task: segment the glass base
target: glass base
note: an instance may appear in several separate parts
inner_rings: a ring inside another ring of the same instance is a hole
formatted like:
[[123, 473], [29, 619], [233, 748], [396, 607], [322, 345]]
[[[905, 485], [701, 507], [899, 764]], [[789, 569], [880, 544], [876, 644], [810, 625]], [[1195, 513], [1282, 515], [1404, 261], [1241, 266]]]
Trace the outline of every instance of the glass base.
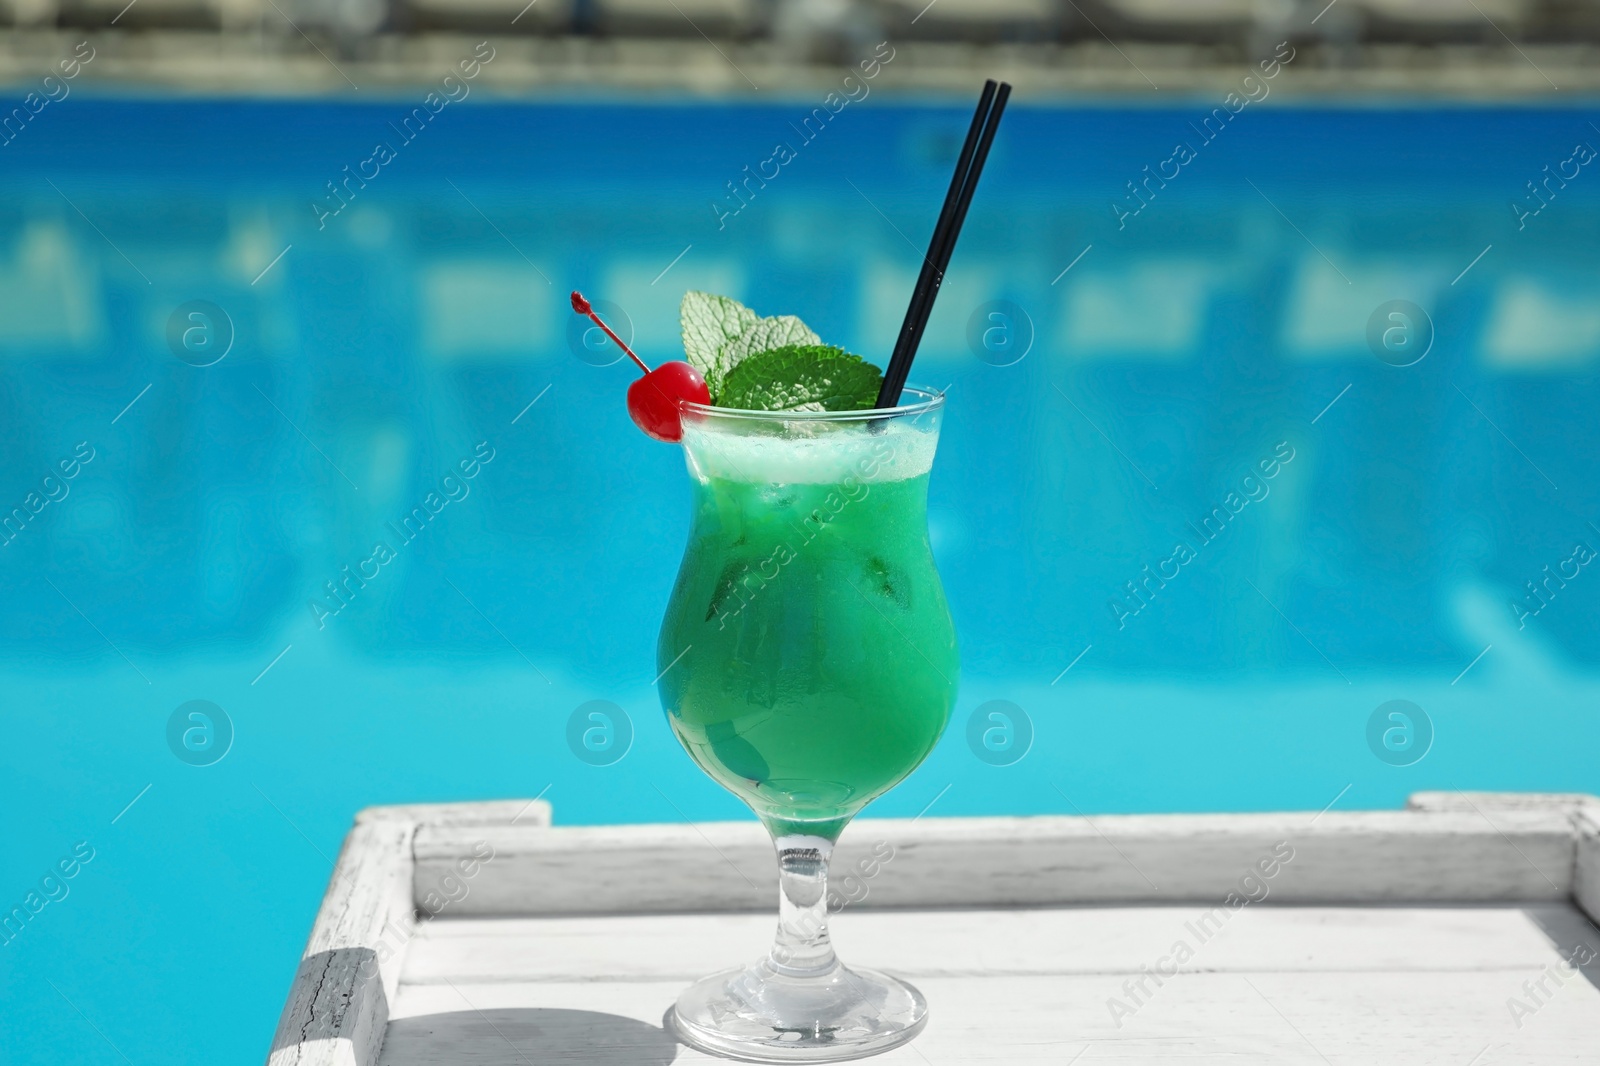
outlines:
[[696, 982], [683, 992], [667, 1018], [670, 1030], [682, 1043], [710, 1054], [751, 1062], [774, 1063], [844, 1061], [880, 1053], [913, 1039], [927, 1023], [927, 1001], [912, 985], [872, 970], [852, 970], [838, 963], [822, 973], [797, 976], [780, 971], [768, 958], [751, 966], [722, 972]]

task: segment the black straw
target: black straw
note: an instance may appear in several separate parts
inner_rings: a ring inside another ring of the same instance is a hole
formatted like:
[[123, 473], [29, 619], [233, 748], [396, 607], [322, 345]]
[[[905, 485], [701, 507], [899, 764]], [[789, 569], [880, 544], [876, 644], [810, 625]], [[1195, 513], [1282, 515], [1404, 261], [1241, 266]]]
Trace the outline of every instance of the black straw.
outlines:
[[943, 237], [955, 215], [963, 186], [997, 88], [997, 83], [991, 79], [986, 81], [955, 167], [941, 211], [934, 228], [928, 251], [924, 257], [902, 327], [897, 337], [876, 405], [880, 408], [894, 406], [900, 390], [890, 388], [897, 369], [909, 362], [909, 353], [916, 347], [912, 339], [929, 294], [937, 285], [938, 256]]
[[953, 175], [946, 199], [935, 227], [910, 303], [876, 402], [877, 409], [897, 405], [921, 339], [996, 132], [1011, 86], [991, 80], [986, 81]]

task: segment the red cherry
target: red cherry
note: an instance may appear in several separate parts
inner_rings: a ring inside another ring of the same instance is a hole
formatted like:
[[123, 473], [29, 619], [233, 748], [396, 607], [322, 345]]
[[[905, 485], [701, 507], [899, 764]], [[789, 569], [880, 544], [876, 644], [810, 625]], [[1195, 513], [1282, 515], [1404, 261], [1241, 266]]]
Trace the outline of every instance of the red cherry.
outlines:
[[685, 361], [671, 361], [651, 370], [627, 344], [611, 330], [579, 292], [572, 291], [571, 304], [576, 313], [587, 317], [629, 356], [645, 375], [628, 387], [627, 404], [631, 417], [648, 436], [665, 442], [676, 443], [682, 438], [681, 403], [687, 401], [705, 405], [710, 405], [709, 391], [700, 373]]
[[635, 423], [651, 438], [675, 444], [682, 439], [681, 403], [686, 401], [704, 405], [710, 405], [709, 389], [699, 371], [685, 361], [669, 361], [660, 365], [631, 384], [627, 393], [628, 410]]

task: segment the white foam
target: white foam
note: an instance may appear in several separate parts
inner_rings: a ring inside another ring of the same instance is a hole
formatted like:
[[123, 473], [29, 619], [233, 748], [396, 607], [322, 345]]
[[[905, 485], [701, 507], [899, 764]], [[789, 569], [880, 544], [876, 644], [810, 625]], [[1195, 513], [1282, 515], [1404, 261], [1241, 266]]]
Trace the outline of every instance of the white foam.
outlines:
[[937, 423], [916, 424], [914, 419], [899, 418], [889, 421], [881, 433], [870, 433], [865, 422], [820, 427], [799, 423], [794, 435], [762, 435], [734, 432], [685, 420], [683, 442], [691, 475], [703, 480], [713, 477], [755, 484], [833, 484], [851, 477], [865, 483], [903, 480], [926, 474], [931, 469], [937, 442]]

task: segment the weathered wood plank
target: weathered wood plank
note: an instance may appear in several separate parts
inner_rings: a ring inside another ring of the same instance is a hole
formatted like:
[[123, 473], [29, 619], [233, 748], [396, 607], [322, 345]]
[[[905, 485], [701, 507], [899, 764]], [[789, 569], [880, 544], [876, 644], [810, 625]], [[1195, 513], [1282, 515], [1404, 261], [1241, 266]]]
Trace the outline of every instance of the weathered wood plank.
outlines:
[[[1244, 907], [1236, 911], [1196, 906], [934, 911], [845, 909], [831, 919], [832, 937], [845, 960], [921, 977], [1135, 973], [1145, 966], [1221, 972], [1357, 972], [1539, 970], [1559, 948], [1586, 936], [1596, 950], [1600, 940], [1569, 904], [1542, 904], [1531, 907]], [[420, 931], [405, 961], [403, 984], [637, 980], [688, 980], [760, 956], [770, 944], [775, 919], [758, 914], [680, 914], [552, 918], [480, 918], [441, 920]], [[1182, 942], [1192, 957], [1177, 968], [1174, 948]]]
[[[269, 1066], [371, 1066], [375, 1062], [398, 987], [401, 960], [418, 927], [418, 883], [413, 875], [413, 843], [418, 824], [449, 827], [471, 835], [476, 827], [490, 823], [535, 828], [550, 824], [550, 806], [542, 801], [512, 800], [486, 803], [374, 807], [360, 812], [344, 843], [289, 994], [269, 1056]], [[457, 879], [445, 896], [454, 897], [466, 887]], [[421, 917], [425, 924], [437, 909], [430, 907]]]
[[363, 809], [356, 816], [357, 823], [379, 820], [408, 822], [433, 827], [493, 825], [515, 825], [529, 827], [546, 827], [552, 824], [552, 809], [549, 802], [541, 799], [514, 799], [472, 802], [376, 806]]
[[1418, 791], [1407, 798], [1407, 810], [1467, 812], [1513, 810], [1558, 810], [1569, 813], [1600, 804], [1596, 797], [1582, 793], [1525, 793], [1452, 791]]
[[[833, 887], [849, 895], [848, 872], [870, 868], [874, 856], [891, 847], [894, 856], [871, 881], [861, 906], [1019, 906], [1096, 902], [1224, 900], [1231, 891], [1249, 893], [1263, 863], [1292, 850], [1273, 884], [1273, 902], [1347, 902], [1565, 900], [1572, 891], [1574, 830], [1568, 813], [1554, 809], [1463, 812], [1396, 811], [1271, 814], [860, 820], [847, 830], [834, 861]], [[457, 915], [598, 913], [770, 909], [775, 866], [769, 841], [754, 822], [527, 829], [520, 827], [422, 828], [415, 842], [418, 881], [437, 875], [470, 850], [470, 839], [487, 839], [497, 856]]]
[[[1326, 1066], [1331, 1063], [1371, 1066], [1424, 1066], [1516, 1063], [1520, 1066], [1574, 1066], [1594, 1059], [1593, 1019], [1600, 1011], [1600, 993], [1582, 979], [1570, 979], [1518, 1028], [1506, 1005], [1534, 971], [1189, 974], [1146, 985], [1146, 994], [1132, 1004], [1124, 974], [1039, 977], [912, 977], [931, 1002], [929, 1027], [914, 1043], [871, 1060], [889, 1066], [961, 1066], [976, 1063], [1078, 1063], [1175, 1064], [1186, 1066]], [[658, 1066], [721, 1062], [688, 1049], [673, 1047], [659, 1028], [662, 1016], [683, 986], [676, 982], [406, 985], [381, 1061], [384, 1066], [586, 1063], [592, 1066]], [[1113, 1016], [1108, 1004], [1115, 998], [1133, 1010]]]
[[399, 982], [399, 960], [390, 958], [410, 936], [414, 924], [410, 869], [414, 823], [379, 819], [356, 825], [346, 838], [280, 1020], [268, 1066], [371, 1066], [376, 1058]]

